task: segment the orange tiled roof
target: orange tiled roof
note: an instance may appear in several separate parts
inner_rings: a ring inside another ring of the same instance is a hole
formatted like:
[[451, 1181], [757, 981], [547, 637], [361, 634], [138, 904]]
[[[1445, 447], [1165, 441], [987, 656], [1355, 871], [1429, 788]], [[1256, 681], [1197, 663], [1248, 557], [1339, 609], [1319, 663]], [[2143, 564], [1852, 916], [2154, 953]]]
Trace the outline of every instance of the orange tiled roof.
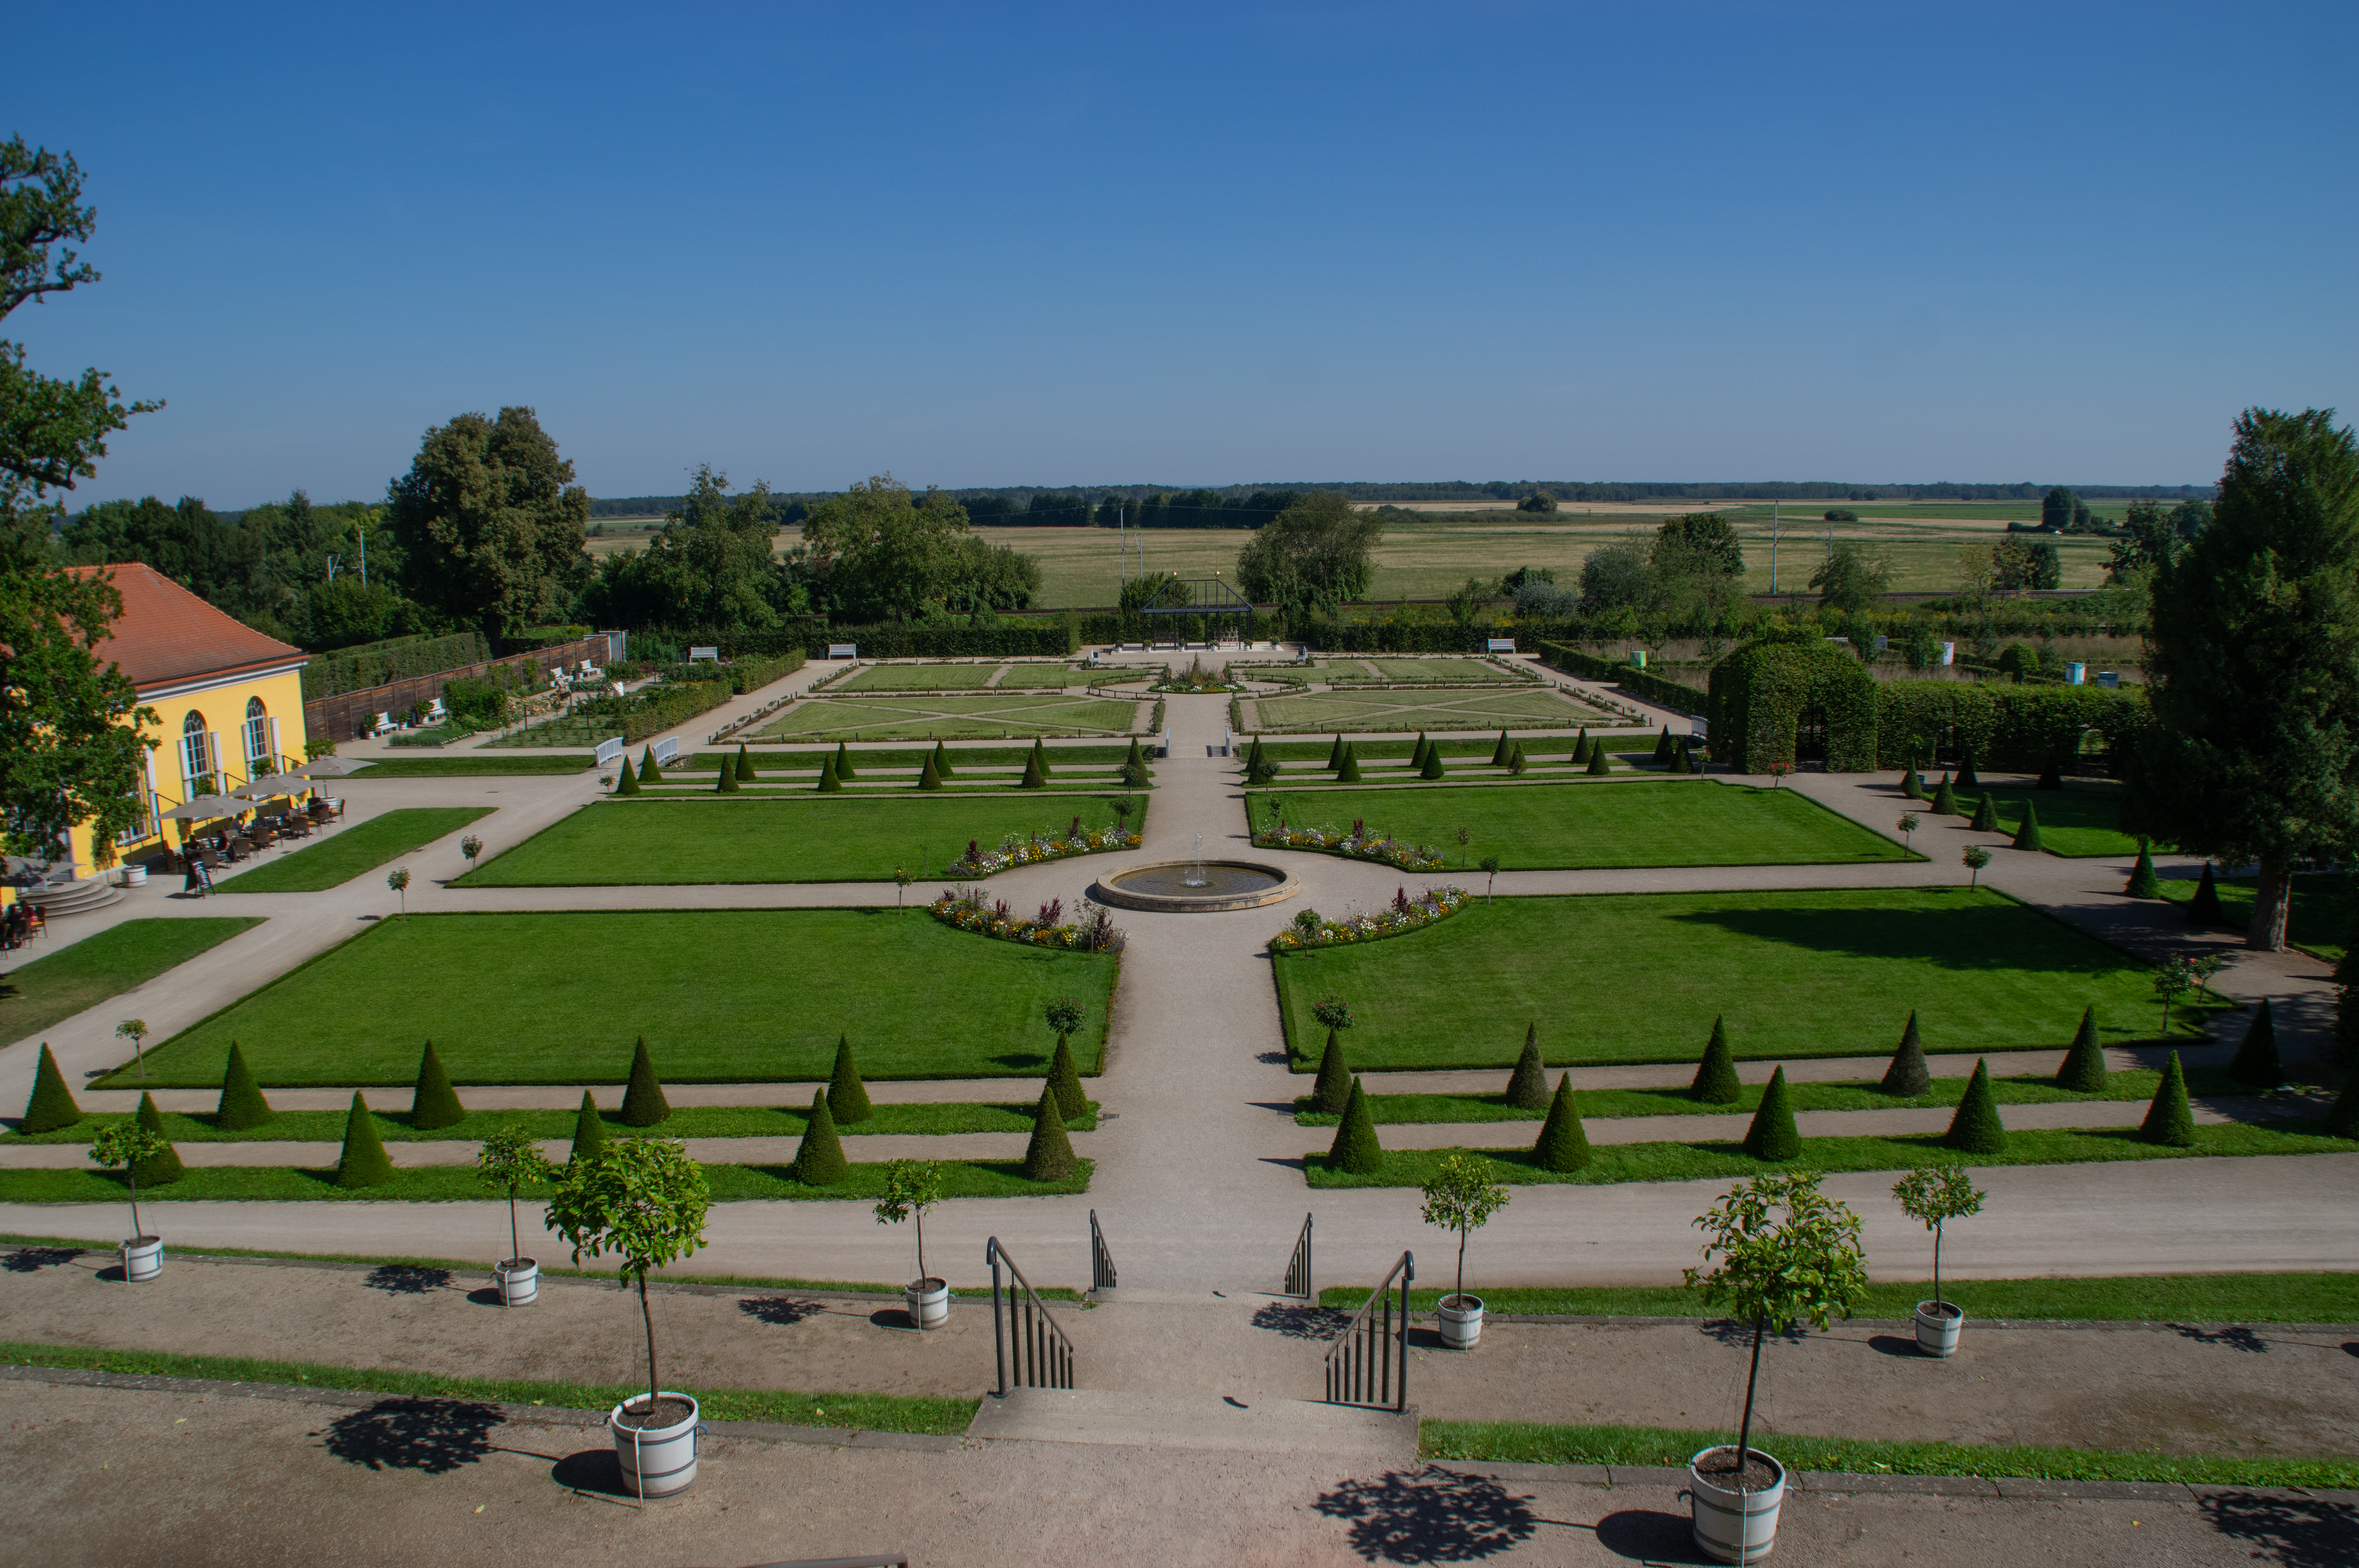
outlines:
[[151, 688], [172, 687], [201, 678], [231, 676], [304, 658], [303, 652], [242, 623], [141, 562], [109, 566], [68, 568], [77, 577], [107, 571], [123, 601], [124, 612], [94, 651], [101, 659], [117, 664], [144, 697]]

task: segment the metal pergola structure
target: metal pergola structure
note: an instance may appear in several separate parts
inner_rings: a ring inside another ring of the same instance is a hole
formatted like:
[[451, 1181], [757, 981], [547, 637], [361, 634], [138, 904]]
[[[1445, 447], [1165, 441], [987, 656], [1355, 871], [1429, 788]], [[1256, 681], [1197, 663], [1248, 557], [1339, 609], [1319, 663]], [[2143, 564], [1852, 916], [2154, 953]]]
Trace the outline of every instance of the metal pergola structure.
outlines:
[[1138, 611], [1145, 616], [1204, 616], [1208, 641], [1215, 620], [1235, 620], [1241, 632], [1254, 612], [1253, 602], [1216, 575], [1208, 577], [1174, 578], [1168, 580]]

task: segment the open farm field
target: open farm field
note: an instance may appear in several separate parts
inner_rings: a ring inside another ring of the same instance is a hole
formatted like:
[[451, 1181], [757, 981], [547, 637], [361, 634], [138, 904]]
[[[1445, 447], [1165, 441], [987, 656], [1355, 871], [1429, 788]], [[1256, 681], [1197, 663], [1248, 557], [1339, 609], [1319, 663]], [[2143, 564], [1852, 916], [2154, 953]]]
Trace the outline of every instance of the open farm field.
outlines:
[[250, 893], [321, 891], [339, 885], [490, 815], [495, 807], [481, 807], [398, 808], [338, 830], [321, 840], [289, 850], [268, 852], [226, 875], [216, 874], [216, 892]]
[[[1063, 835], [1076, 816], [1090, 830], [1114, 827], [1113, 796], [1011, 795], [976, 797], [899, 794], [875, 798], [798, 794], [754, 799], [712, 796], [596, 803], [577, 811], [474, 871], [454, 886], [606, 886], [856, 881], [890, 881], [897, 866], [921, 877], [936, 875], [973, 840], [995, 848], [1005, 835]], [[1131, 816], [1133, 831], [1144, 821], [1143, 799]]]
[[1132, 700], [1049, 695], [883, 697], [813, 697], [796, 703], [748, 740], [762, 741], [1031, 738], [1035, 736], [1123, 734], [1143, 722], [1141, 704]]
[[16, 994], [0, 997], [0, 1042], [27, 1038], [185, 962], [262, 922], [261, 916], [241, 917], [145, 918], [129, 920], [10, 968], [5, 977]]
[[1580, 701], [1558, 687], [1532, 686], [1506, 691], [1471, 689], [1461, 692], [1432, 689], [1361, 693], [1339, 691], [1240, 698], [1244, 729], [1248, 731], [1402, 731], [1490, 729], [1553, 730], [1609, 727], [1624, 720]]
[[[1310, 1009], [1330, 992], [1347, 999], [1361, 1021], [1346, 1043], [1354, 1071], [1509, 1066], [1536, 1022], [1556, 1065], [1699, 1061], [1717, 1015], [1742, 1059], [1888, 1054], [1914, 1009], [1929, 1053], [2066, 1046], [2086, 1006], [2107, 1040], [2154, 1039], [2162, 1019], [2144, 965], [2036, 910], [1988, 890], [1937, 888], [1527, 897], [1473, 904], [1435, 925], [1398, 937], [1279, 955], [1274, 964], [1290, 1051], [1299, 1070], [1310, 1071], [1325, 1037]], [[2181, 1005], [2171, 1011], [2174, 1038], [2200, 1038], [2208, 1011]]]
[[1055, 1044], [1040, 1015], [1046, 1001], [1068, 993], [1084, 1000], [1088, 1020], [1072, 1043], [1084, 1073], [1097, 1070], [1116, 963], [977, 936], [890, 906], [879, 909], [569, 912], [423, 915], [381, 922], [147, 1052], [152, 1087], [217, 1087], [234, 1038], [264, 1085], [398, 1086], [414, 1082], [421, 1040], [432, 1038], [454, 1081], [464, 1083], [621, 1083], [627, 1076], [635, 1039], [644, 1033], [669, 1081], [825, 1080], [840, 1033], [859, 1040], [863, 1075], [872, 1079], [1038, 1075]]
[[[1661, 866], [1895, 862], [1918, 857], [1791, 790], [1723, 784], [1699, 779], [1622, 784], [1536, 784], [1404, 789], [1265, 792], [1247, 797], [1248, 816], [1256, 824], [1266, 821], [1270, 801], [1283, 801], [1288, 822], [1301, 826], [1347, 827], [1357, 819], [1371, 832], [1440, 849], [1456, 864], [1471, 865], [1495, 854], [1507, 870]], [[1462, 850], [1455, 838], [1459, 827], [1470, 829], [1471, 840]]]

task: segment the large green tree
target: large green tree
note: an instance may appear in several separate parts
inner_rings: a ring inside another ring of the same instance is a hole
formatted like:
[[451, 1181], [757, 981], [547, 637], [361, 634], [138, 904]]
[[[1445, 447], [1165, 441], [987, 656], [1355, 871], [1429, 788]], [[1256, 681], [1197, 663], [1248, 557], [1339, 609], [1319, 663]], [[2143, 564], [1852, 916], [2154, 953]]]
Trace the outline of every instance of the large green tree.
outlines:
[[961, 568], [970, 534], [964, 507], [932, 488], [918, 496], [889, 474], [875, 476], [814, 506], [803, 523], [802, 543], [790, 557], [790, 567], [810, 585], [812, 601], [844, 621], [904, 620], [919, 617], [930, 602], [940, 602]]
[[1240, 589], [1256, 601], [1274, 602], [1290, 611], [1330, 610], [1342, 602], [1364, 597], [1372, 576], [1372, 551], [1382, 536], [1383, 524], [1372, 513], [1360, 512], [1341, 492], [1316, 492], [1297, 500], [1255, 533], [1237, 557], [1236, 575]]
[[1856, 544], [1847, 541], [1837, 543], [1821, 568], [1811, 577], [1808, 586], [1821, 593], [1822, 605], [1854, 614], [1880, 599], [1888, 588], [1888, 572], [1881, 563], [1870, 559]]
[[2268, 951], [2284, 947], [2291, 865], [2309, 859], [2345, 859], [2359, 849], [2359, 446], [2329, 409], [2291, 414], [2253, 407], [2240, 416], [2212, 519], [2191, 544], [2155, 568], [2147, 665], [2157, 723], [2140, 749], [2129, 805], [2134, 827], [2230, 862], [2256, 861], [2260, 870], [2247, 945]]
[[766, 481], [733, 497], [726, 475], [702, 464], [694, 471], [690, 492], [651, 538], [645, 552], [624, 551], [607, 558], [584, 601], [600, 624], [636, 627], [666, 627], [701, 633], [765, 628], [777, 624], [782, 574], [774, 553], [780, 511]]
[[510, 630], [564, 615], [593, 569], [584, 544], [590, 498], [530, 407], [509, 406], [494, 419], [471, 412], [428, 430], [408, 472], [390, 486], [387, 516], [404, 556], [403, 588], [412, 599], [462, 623], [478, 624], [495, 651]]

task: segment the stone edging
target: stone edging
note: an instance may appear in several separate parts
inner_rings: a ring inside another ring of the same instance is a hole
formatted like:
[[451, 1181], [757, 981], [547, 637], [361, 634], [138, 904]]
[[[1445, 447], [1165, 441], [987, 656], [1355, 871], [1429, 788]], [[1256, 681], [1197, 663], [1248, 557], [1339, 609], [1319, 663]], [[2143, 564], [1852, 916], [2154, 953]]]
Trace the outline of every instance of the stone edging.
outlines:
[[[2025, 1330], [2162, 1331], [2204, 1325], [2208, 1320], [2059, 1320], [1977, 1318], [1967, 1317], [1970, 1329]], [[1498, 1324], [1560, 1325], [1603, 1326], [1641, 1326], [1733, 1325], [1734, 1320], [1721, 1318], [1486, 1313], [1485, 1322]], [[2224, 1326], [2293, 1333], [2359, 1335], [2359, 1325], [2256, 1322], [2245, 1320], [2223, 1321]], [[1914, 1331], [1914, 1319], [1886, 1319], [1857, 1317], [1843, 1320], [1844, 1326]], [[1412, 1314], [1418, 1319], [1431, 1317], [1430, 1312]]]
[[[1788, 1488], [1799, 1492], [1970, 1497], [2015, 1501], [2113, 1499], [2143, 1500], [2191, 1504], [2219, 1495], [2264, 1496], [2359, 1503], [2359, 1490], [2251, 1487], [2200, 1483], [2111, 1481], [1788, 1471]], [[1508, 1481], [1571, 1483], [1611, 1487], [1647, 1485], [1685, 1487], [1690, 1476], [1686, 1467], [1570, 1464], [1561, 1465], [1436, 1460], [1430, 1465], [1454, 1474]]]

